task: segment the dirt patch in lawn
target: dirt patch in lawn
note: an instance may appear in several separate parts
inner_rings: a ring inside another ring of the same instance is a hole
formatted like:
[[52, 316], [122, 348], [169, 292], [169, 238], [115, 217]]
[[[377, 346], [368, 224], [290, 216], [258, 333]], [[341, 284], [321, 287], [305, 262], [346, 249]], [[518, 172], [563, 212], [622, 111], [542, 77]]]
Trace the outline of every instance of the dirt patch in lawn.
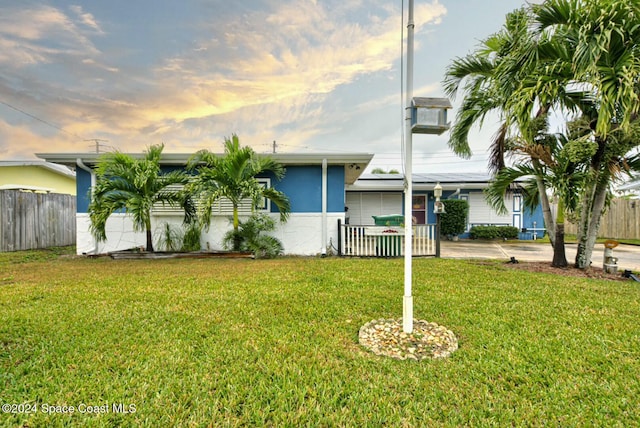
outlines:
[[572, 267], [562, 268], [553, 267], [550, 262], [520, 262], [518, 263], [505, 263], [504, 266], [508, 268], [528, 271], [533, 272], [545, 273], [564, 276], [611, 280], [620, 281], [630, 281], [630, 279], [622, 277], [622, 272], [614, 274], [604, 272], [603, 268], [593, 267], [585, 270]]

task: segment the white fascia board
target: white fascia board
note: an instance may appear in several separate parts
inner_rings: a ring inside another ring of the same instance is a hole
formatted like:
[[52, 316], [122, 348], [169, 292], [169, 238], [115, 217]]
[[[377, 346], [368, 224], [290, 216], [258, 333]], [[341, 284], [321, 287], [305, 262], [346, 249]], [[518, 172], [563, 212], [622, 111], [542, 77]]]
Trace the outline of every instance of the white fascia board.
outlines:
[[[327, 160], [328, 164], [334, 165], [357, 164], [368, 164], [372, 159], [374, 155], [369, 153], [323, 154], [313, 153], [287, 153], [265, 154], [258, 153], [258, 155], [269, 156], [275, 160], [286, 165], [301, 165], [322, 164], [323, 159]], [[36, 156], [49, 162], [64, 164], [75, 163], [76, 159], [80, 158], [86, 163], [93, 164], [98, 160], [101, 154], [93, 153], [37, 153]], [[185, 164], [189, 158], [194, 154], [191, 153], [162, 153], [161, 163], [167, 165], [167, 164], [180, 165]], [[144, 153], [128, 153], [135, 158], [142, 158]]]
[[49, 162], [42, 160], [24, 160], [20, 161], [0, 161], [0, 167], [16, 167], [33, 166], [43, 168], [51, 171], [55, 173], [75, 179], [75, 172], [68, 168], [59, 164]]

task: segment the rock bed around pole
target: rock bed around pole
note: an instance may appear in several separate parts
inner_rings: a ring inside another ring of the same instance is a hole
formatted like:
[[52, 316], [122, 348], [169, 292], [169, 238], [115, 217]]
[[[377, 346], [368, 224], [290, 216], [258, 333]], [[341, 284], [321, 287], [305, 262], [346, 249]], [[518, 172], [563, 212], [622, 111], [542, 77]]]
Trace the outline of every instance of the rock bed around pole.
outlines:
[[360, 328], [359, 335], [359, 342], [363, 347], [367, 348], [377, 355], [385, 356], [401, 360], [415, 360], [445, 358], [458, 349], [458, 341], [455, 335], [448, 329], [435, 323], [421, 320], [414, 320], [413, 332], [409, 334], [403, 332], [402, 319], [380, 319], [371, 321]]

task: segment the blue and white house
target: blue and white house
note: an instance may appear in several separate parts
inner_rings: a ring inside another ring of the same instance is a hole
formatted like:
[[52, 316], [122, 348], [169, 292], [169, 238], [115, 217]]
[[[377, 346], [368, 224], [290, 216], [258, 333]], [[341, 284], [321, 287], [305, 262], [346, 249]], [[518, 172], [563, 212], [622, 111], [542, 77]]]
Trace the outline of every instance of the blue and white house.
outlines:
[[[279, 224], [273, 235], [282, 241], [286, 255], [315, 255], [335, 251], [348, 255], [389, 255], [378, 248], [385, 240], [380, 240], [380, 232], [374, 225], [373, 216], [403, 214], [404, 189], [403, 176], [399, 174], [362, 174], [374, 156], [366, 153], [336, 154], [283, 153], [270, 155], [286, 167], [286, 175], [281, 181], [267, 175], [259, 178], [267, 186], [272, 186], [286, 194], [290, 198], [291, 210], [289, 221]], [[474, 225], [510, 225], [528, 231], [520, 235], [522, 239], [531, 239], [534, 235], [543, 236], [544, 226], [541, 211], [529, 212], [524, 209], [517, 187], [505, 198], [509, 214], [499, 215], [485, 203], [483, 192], [490, 179], [488, 174], [451, 173], [447, 174], [413, 174], [413, 186], [412, 215], [415, 219], [414, 240], [415, 255], [433, 255], [433, 225], [435, 221], [433, 187], [439, 182], [443, 188], [443, 198], [468, 199], [470, 207], [468, 229]], [[96, 242], [91, 233], [88, 210], [91, 187], [95, 182], [94, 169], [100, 154], [82, 153], [47, 153], [36, 155], [47, 161], [66, 165], [76, 170], [77, 196], [77, 254], [99, 254], [145, 246], [144, 232], [134, 232], [130, 217], [125, 213], [114, 213], [107, 222], [107, 242]], [[230, 229], [231, 205], [222, 201], [214, 209], [212, 224], [201, 236], [201, 247], [206, 250], [222, 250], [222, 237]], [[166, 223], [178, 225], [182, 224], [182, 212], [168, 207], [155, 207], [152, 226], [158, 230]], [[168, 169], [183, 168], [191, 154], [164, 153], [161, 162], [162, 167]], [[266, 202], [261, 209], [278, 219], [277, 208]], [[251, 214], [251, 203], [241, 208], [241, 216]]]
[[[345, 187], [355, 182], [373, 158], [373, 154], [304, 154], [288, 153], [270, 155], [286, 167], [286, 176], [280, 181], [268, 175], [259, 178], [267, 186], [272, 186], [285, 193], [290, 198], [291, 210], [288, 222], [279, 225], [273, 234], [283, 243], [286, 254], [299, 255], [324, 254], [332, 245], [337, 246], [338, 220], [345, 220]], [[77, 194], [77, 254], [99, 254], [145, 246], [145, 236], [143, 232], [134, 232], [130, 217], [125, 213], [114, 213], [107, 222], [107, 242], [96, 242], [91, 233], [88, 209], [91, 188], [96, 179], [94, 170], [100, 154], [82, 153], [48, 153], [36, 155], [51, 162], [67, 165], [76, 170]], [[208, 231], [203, 232], [201, 239], [202, 248], [209, 250], [222, 250], [222, 237], [230, 229], [231, 205], [222, 201], [214, 209], [213, 220]], [[154, 211], [152, 227], [158, 230], [165, 222], [178, 225], [182, 224], [182, 212], [158, 206]], [[183, 168], [191, 154], [163, 153], [161, 163], [162, 168], [168, 169]], [[263, 210], [278, 219], [277, 208], [265, 202]], [[251, 204], [247, 203], [240, 211], [245, 216], [251, 214]], [[142, 154], [131, 154], [135, 157]]]

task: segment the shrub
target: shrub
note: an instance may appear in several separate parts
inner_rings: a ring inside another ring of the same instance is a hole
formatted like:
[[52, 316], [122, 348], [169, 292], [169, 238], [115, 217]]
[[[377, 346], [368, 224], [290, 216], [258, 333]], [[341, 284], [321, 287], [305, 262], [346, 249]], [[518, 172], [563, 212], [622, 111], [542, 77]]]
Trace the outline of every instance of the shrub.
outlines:
[[457, 199], [442, 200], [445, 207], [445, 213], [440, 215], [440, 220], [441, 234], [447, 236], [455, 236], [464, 233], [466, 227], [468, 215], [469, 207], [468, 201]]
[[179, 251], [186, 252], [199, 251], [201, 248], [200, 242], [201, 228], [197, 222], [190, 223], [184, 231], [180, 226], [165, 222], [160, 226], [161, 230], [156, 243], [157, 247], [164, 251], [175, 252]]
[[256, 258], [273, 258], [283, 254], [283, 245], [278, 239], [272, 236], [261, 234], [275, 229], [275, 221], [270, 217], [263, 213], [251, 215], [246, 221], [240, 222], [237, 232], [233, 229], [226, 233], [223, 239], [223, 246], [227, 249], [231, 249], [236, 248], [241, 251], [251, 251]]
[[182, 251], [189, 252], [196, 251], [200, 251], [201, 249], [200, 239], [201, 235], [201, 228], [199, 222], [190, 223], [184, 234], [182, 249]]
[[156, 244], [157, 247], [162, 250], [171, 252], [179, 250], [181, 246], [183, 239], [182, 234], [180, 230], [169, 223], [164, 221], [160, 227], [161, 230], [158, 236]]
[[519, 231], [517, 227], [509, 226], [473, 226], [470, 231], [470, 237], [473, 239], [494, 239], [498, 238], [509, 239], [517, 239]]
[[499, 237], [506, 239], [517, 239], [519, 234], [519, 230], [517, 227], [511, 226], [502, 226], [498, 228], [498, 231]]

